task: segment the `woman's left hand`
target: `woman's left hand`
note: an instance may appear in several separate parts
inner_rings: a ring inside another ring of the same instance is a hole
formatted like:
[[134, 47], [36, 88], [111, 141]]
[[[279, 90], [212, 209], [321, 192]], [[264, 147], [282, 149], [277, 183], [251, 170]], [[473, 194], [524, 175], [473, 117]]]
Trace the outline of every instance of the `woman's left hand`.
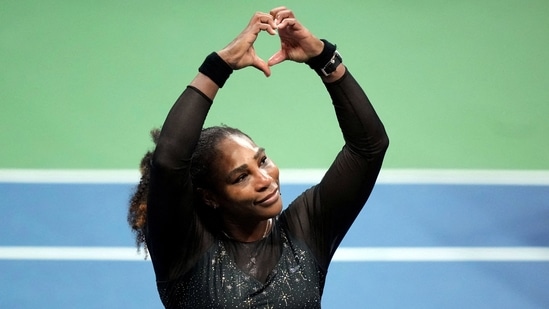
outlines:
[[323, 50], [324, 44], [321, 40], [316, 37], [296, 19], [294, 13], [285, 7], [279, 7], [270, 11], [270, 13], [273, 18], [278, 31], [281, 43], [281, 49], [272, 56], [271, 57], [268, 62], [269, 66], [273, 66], [286, 60], [291, 60], [297, 62], [305, 62], [311, 58], [320, 54]]

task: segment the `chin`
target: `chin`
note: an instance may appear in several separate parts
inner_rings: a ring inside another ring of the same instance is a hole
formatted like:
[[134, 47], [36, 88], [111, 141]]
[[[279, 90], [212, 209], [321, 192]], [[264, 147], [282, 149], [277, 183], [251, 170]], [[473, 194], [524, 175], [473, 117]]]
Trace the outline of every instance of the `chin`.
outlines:
[[275, 204], [273, 206], [272, 212], [276, 214], [273, 215], [273, 217], [278, 215], [282, 212], [283, 208], [282, 198], [280, 196], [279, 202], [278, 202]]

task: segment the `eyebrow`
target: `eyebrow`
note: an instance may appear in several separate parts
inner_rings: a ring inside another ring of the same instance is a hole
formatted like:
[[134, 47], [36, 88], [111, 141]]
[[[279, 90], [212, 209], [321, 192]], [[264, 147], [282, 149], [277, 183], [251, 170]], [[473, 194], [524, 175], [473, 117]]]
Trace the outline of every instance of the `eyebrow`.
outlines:
[[[248, 164], [244, 164], [236, 168], [229, 172], [226, 178], [227, 183], [231, 183], [232, 182], [234, 177], [235, 177], [235, 174], [239, 174], [246, 171], [248, 168]], [[261, 147], [260, 147], [254, 155], [254, 160], [257, 160], [260, 156], [265, 154], [265, 148]]]
[[265, 154], [265, 148], [261, 147], [260, 147], [254, 156], [254, 160], [255, 159], [257, 160], [261, 155]]

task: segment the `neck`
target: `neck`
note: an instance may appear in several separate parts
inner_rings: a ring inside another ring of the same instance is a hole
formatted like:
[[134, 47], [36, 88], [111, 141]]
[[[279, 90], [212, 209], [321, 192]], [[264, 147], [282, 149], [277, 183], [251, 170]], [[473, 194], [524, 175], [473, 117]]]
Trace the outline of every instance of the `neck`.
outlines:
[[273, 218], [268, 219], [260, 222], [256, 226], [246, 228], [240, 225], [233, 224], [226, 222], [224, 227], [226, 227], [222, 232], [224, 236], [230, 239], [235, 240], [242, 242], [253, 242], [258, 241], [265, 238], [269, 233], [271, 231]]

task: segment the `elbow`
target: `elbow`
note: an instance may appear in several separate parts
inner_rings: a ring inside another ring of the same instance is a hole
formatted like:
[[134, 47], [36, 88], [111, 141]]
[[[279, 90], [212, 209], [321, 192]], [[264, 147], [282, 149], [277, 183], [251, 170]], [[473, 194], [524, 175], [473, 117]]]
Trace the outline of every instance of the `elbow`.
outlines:
[[388, 149], [390, 143], [389, 138], [385, 131], [383, 129], [378, 136], [375, 139], [370, 141], [370, 147], [368, 147], [367, 155], [365, 156], [371, 160], [377, 160], [379, 159], [383, 160]]
[[374, 146], [370, 154], [370, 158], [373, 159], [382, 159], [384, 158], [389, 146], [389, 139], [387, 135], [388, 134], [383, 134], [377, 141], [377, 142], [373, 144]]
[[165, 168], [171, 165], [170, 162], [169, 156], [169, 152], [165, 151], [165, 148], [161, 146], [163, 145], [157, 144], [153, 153], [153, 155], [151, 159], [151, 165], [157, 167], [163, 167]]
[[386, 152], [388, 148], [390, 143], [389, 138], [386, 132], [384, 130], [384, 133], [380, 140], [380, 148], [384, 151], [382, 152]]
[[377, 130], [375, 135], [376, 137], [374, 143], [373, 143], [378, 152], [384, 155], [385, 153], [388, 149], [390, 143], [388, 135], [383, 124], [380, 124], [380, 125]]
[[361, 143], [346, 143], [346, 147], [353, 153], [369, 161], [376, 160], [383, 160], [386, 152], [389, 146], [389, 139], [387, 135], [383, 130], [383, 134], [378, 135], [363, 139]]
[[161, 169], [169, 170], [178, 168], [181, 160], [179, 158], [171, 149], [170, 145], [166, 145], [158, 143], [154, 151], [153, 155], [151, 159], [151, 165]]

